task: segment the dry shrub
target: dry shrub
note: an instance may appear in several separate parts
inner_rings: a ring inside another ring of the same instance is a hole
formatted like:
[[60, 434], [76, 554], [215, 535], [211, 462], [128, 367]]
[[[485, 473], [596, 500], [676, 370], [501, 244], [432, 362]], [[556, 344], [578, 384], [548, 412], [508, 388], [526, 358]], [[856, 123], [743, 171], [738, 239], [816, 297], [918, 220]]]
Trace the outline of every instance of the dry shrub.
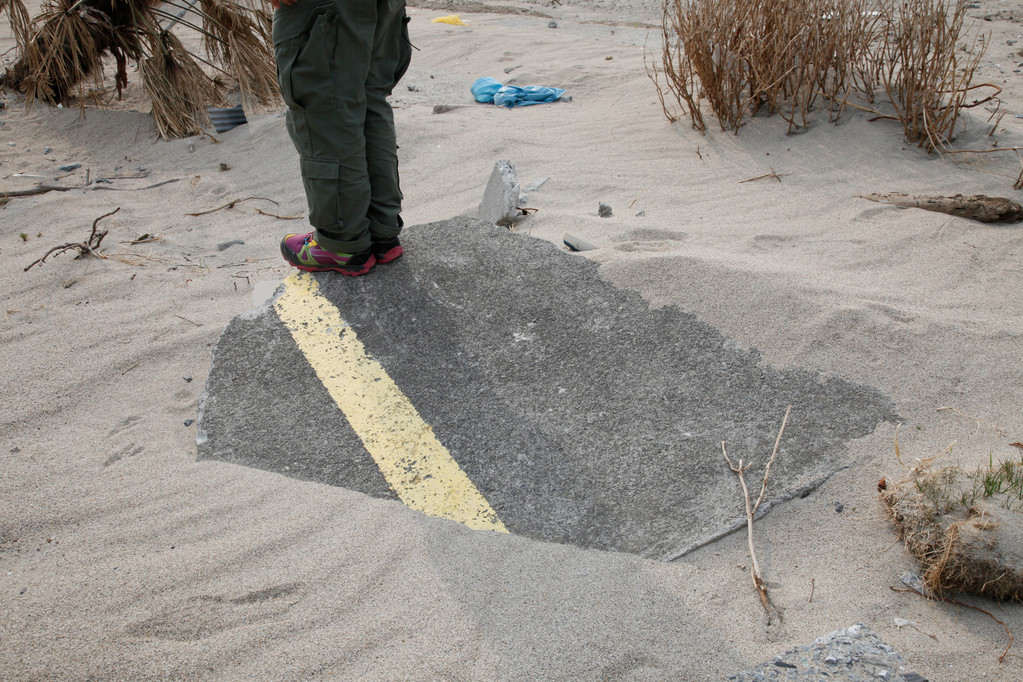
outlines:
[[967, 2], [956, 0], [952, 8], [946, 0], [836, 0], [665, 0], [662, 27], [663, 47], [660, 67], [650, 69], [666, 115], [673, 121], [679, 117], [665, 101], [673, 98], [684, 110], [697, 130], [707, 129], [700, 106], [705, 99], [723, 130], [737, 130], [747, 117], [762, 109], [782, 115], [791, 130], [807, 127], [822, 98], [829, 103], [831, 120], [836, 120], [853, 96], [871, 104], [881, 90], [894, 105], [896, 117], [903, 122], [908, 138], [931, 149], [944, 145], [951, 138], [962, 109], [977, 103], [968, 103], [973, 73], [984, 51], [981, 45], [965, 60], [956, 53]]
[[[925, 468], [915, 470], [910, 478], [892, 486], [882, 496], [896, 528], [910, 552], [922, 565], [924, 584], [939, 597], [951, 592], [970, 592], [1001, 600], [1023, 600], [1023, 514], [1020, 485], [1023, 480], [1023, 462], [1009, 462], [972, 473], [953, 467], [932, 471]], [[1013, 485], [991, 485], [1006, 470], [1016, 479]]]
[[958, 43], [963, 27], [967, 3], [960, 1], [950, 10], [943, 0], [903, 0], [893, 14], [875, 56], [880, 79], [898, 119], [902, 123], [907, 141], [925, 147], [928, 151], [942, 148], [952, 138], [962, 109], [968, 106], [973, 75], [984, 53], [986, 44], [975, 39], [969, 54], [963, 58], [958, 51]]

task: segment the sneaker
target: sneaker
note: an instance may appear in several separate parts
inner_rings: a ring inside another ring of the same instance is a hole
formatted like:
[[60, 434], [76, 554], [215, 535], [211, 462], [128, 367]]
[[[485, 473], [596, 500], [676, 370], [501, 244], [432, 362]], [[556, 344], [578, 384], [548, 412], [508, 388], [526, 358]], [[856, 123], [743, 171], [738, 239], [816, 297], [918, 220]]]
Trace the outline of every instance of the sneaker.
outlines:
[[384, 264], [395, 260], [403, 255], [404, 250], [399, 241], [398, 237], [391, 237], [393, 238], [384, 239], [372, 242], [372, 251], [378, 264]]
[[324, 249], [317, 244], [313, 237], [313, 233], [305, 234], [287, 234], [281, 242], [281, 251], [284, 258], [295, 267], [301, 270], [313, 272], [335, 271], [345, 275], [358, 276], [367, 273], [377, 261], [371, 250], [353, 254], [335, 253]]

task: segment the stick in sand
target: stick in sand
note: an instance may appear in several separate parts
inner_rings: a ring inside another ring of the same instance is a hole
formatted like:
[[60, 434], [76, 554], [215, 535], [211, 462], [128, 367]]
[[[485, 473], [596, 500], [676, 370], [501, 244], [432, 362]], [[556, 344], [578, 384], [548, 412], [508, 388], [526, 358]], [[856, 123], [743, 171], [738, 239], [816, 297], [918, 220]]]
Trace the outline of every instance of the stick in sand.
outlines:
[[754, 518], [765, 496], [770, 469], [777, 456], [781, 440], [791, 409], [791, 404], [787, 409], [773, 449], [771, 457], [765, 469], [760, 493], [755, 504], [751, 503], [750, 493], [745, 480], [744, 473], [753, 463], [743, 464], [743, 459], [739, 459], [738, 466], [733, 465], [726, 451], [724, 440], [721, 444], [723, 454], [730, 469], [738, 475], [743, 490], [747, 520], [747, 530], [749, 550], [751, 561], [751, 572], [754, 586], [769, 617], [778, 610], [771, 604], [760, 570], [753, 541], [753, 526]]

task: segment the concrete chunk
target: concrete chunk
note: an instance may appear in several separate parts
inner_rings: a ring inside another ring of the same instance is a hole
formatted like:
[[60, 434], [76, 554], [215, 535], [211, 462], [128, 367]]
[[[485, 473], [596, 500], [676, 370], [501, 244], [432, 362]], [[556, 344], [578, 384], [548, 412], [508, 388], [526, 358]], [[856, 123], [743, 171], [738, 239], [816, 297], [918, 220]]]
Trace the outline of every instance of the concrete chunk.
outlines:
[[501, 221], [513, 221], [519, 216], [518, 206], [521, 192], [513, 164], [508, 160], [500, 160], [496, 162], [478, 210], [478, 217], [485, 222], [496, 224]]

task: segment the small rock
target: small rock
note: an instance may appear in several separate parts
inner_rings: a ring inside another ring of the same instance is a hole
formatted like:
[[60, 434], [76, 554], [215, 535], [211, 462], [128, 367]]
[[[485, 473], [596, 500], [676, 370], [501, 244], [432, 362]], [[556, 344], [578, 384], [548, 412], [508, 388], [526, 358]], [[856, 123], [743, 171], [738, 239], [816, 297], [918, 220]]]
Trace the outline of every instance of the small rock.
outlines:
[[839, 502], [835, 502], [835, 511], [839, 513], [843, 512], [844, 508], [843, 504]]
[[240, 245], [245, 244], [243, 240], [239, 239], [221, 243], [217, 245], [218, 251], [224, 251], [232, 246], [236, 245]]
[[193, 379], [194, 378], [190, 375], [187, 375], [183, 376], [183, 380], [187, 383], [190, 383]]
[[219, 170], [222, 171], [227, 171], [231, 170], [231, 166], [229, 164], [221, 162], [220, 164], [219, 162]]
[[57, 167], [58, 171], [65, 172], [70, 172], [75, 170], [81, 167], [81, 163], [72, 163]]
[[418, 92], [419, 90], [418, 86], [412, 85], [408, 85], [406, 89], [410, 92]]
[[641, 210], [635, 215], [638, 217], [644, 217], [645, 215], [645, 210]]
[[195, 151], [195, 145], [191, 143], [188, 145], [188, 149], [189, 153], [191, 153]]
[[504, 73], [509, 74], [513, 71], [519, 68], [521, 68], [521, 65], [517, 65], [515, 66], [507, 67], [504, 69]]
[[52, 148], [48, 146], [45, 146], [43, 150], [43, 154], [49, 154], [52, 152]]
[[548, 24], [548, 28], [554, 29], [558, 28], [558, 26], [557, 22], [552, 20]]
[[573, 251], [585, 251], [598, 249], [598, 247], [577, 237], [566, 233], [563, 237], [563, 243]]
[[19, 447], [15, 446], [9, 451], [13, 454], [16, 454], [20, 452], [21, 451]]
[[16, 143], [14, 142], [8, 142], [8, 146], [12, 147], [16, 147]]
[[187, 428], [193, 424], [195, 420], [190, 418], [191, 419], [188, 419], [184, 420], [184, 424]]
[[612, 208], [608, 205], [602, 202], [600, 202], [598, 206], [598, 215], [603, 218], [612, 217]]

